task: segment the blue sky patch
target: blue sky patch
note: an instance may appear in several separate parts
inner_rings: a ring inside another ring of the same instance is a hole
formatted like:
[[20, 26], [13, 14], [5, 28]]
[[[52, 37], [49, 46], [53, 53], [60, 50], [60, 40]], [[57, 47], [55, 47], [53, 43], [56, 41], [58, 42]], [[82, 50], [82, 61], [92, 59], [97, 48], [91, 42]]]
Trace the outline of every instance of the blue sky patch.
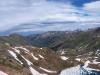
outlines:
[[86, 3], [88, 3], [97, 1], [99, 0], [49, 0], [47, 1], [52, 1], [61, 2], [68, 3], [69, 2], [73, 5], [77, 7], [81, 7]]

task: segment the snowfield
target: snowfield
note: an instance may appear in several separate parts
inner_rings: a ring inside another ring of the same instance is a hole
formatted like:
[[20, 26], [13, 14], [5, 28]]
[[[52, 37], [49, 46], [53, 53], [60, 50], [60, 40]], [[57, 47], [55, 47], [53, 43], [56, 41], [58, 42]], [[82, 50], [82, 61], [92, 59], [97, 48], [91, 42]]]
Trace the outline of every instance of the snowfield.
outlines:
[[29, 50], [21, 46], [22, 47], [15, 47], [15, 49], [21, 49], [25, 51], [25, 53], [29, 53]]
[[52, 73], [58, 73], [55, 71], [48, 70], [46, 69], [41, 67], [39, 68], [45, 71], [45, 72]]
[[45, 58], [43, 56], [39, 54], [39, 57], [43, 59]]
[[[94, 69], [88, 67], [89, 63], [92, 63], [88, 60], [87, 60], [84, 65], [85, 66], [77, 65], [79, 66], [69, 68], [62, 71], [61, 71], [60, 75], [81, 75], [94, 74], [95, 75], [96, 73], [98, 71], [100, 71], [100, 70]], [[98, 63], [100, 62], [96, 62], [94, 63]], [[93, 71], [95, 71], [95, 74], [94, 73]], [[79, 60], [79, 59], [78, 58], [78, 60]]]
[[32, 74], [33, 75], [48, 75], [46, 74], [41, 74], [32, 67], [30, 66], [29, 68]]
[[67, 60], [68, 58], [69, 57], [61, 56], [62, 61], [63, 60]]
[[16, 53], [20, 54], [20, 49], [19, 51], [16, 47], [11, 49], [15, 50]]
[[32, 54], [34, 53], [31, 53], [31, 55], [34, 59], [35, 60], [39, 60], [37, 57]]
[[17, 56], [13, 51], [9, 50], [8, 51], [16, 60], [22, 64], [23, 64], [17, 57]]
[[80, 66], [76, 66], [76, 67], [69, 68], [64, 70], [59, 74], [61, 75], [80, 75]]
[[2, 71], [0, 71], [0, 75], [9, 75], [7, 74]]
[[95, 60], [93, 60], [93, 63], [96, 64], [100, 64], [100, 62], [98, 62]]
[[80, 62], [82, 60], [80, 58], [76, 58], [75, 60]]

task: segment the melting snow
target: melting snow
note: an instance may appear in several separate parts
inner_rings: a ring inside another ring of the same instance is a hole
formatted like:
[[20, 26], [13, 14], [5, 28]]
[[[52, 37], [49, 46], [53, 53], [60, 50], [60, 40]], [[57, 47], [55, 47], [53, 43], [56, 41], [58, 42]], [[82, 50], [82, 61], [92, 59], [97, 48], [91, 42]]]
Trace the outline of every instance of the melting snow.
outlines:
[[48, 75], [46, 74], [41, 74], [32, 67], [33, 66], [30, 66], [34, 64], [31, 62], [23, 56], [22, 56], [25, 60], [27, 63], [29, 67], [29, 69], [32, 74], [33, 75]]
[[29, 50], [23, 47], [21, 48], [27, 52], [29, 52]]
[[44, 48], [39, 48], [42, 49]]
[[91, 71], [95, 70], [93, 71], [99, 71], [95, 69], [93, 69], [88, 67], [88, 65], [90, 62], [91, 61], [86, 61], [84, 66], [82, 67], [79, 65], [75, 67], [69, 68], [62, 71], [61, 71], [60, 75], [81, 75], [82, 74], [83, 75], [84, 72], [84, 75], [87, 75], [87, 73], [90, 74], [94, 73]]
[[59, 74], [61, 75], [80, 75], [80, 66], [76, 66], [76, 67], [69, 68], [64, 70]]
[[86, 61], [83, 67], [86, 68], [87, 68], [90, 62], [91, 61]]
[[63, 51], [62, 50], [61, 55], [65, 54], [65, 51]]
[[36, 60], [37, 60], [39, 59], [32, 54], [34, 53], [31, 53], [32, 57]]
[[74, 59], [77, 61], [81, 61], [81, 59], [79, 58]]
[[39, 74], [36, 70], [31, 67], [29, 67], [30, 70], [33, 75], [39, 75]]
[[21, 54], [22, 58], [24, 58], [27, 63], [29, 66], [33, 64], [32, 62], [27, 59], [23, 56]]
[[17, 50], [19, 48], [23, 50], [27, 53], [29, 52], [29, 50], [23, 47], [15, 47]]
[[32, 67], [29, 67], [30, 71], [31, 71], [32, 75], [48, 75], [46, 74], [41, 74]]
[[99, 57], [94, 57], [96, 59]]
[[43, 59], [45, 58], [43, 56], [39, 54], [39, 57]]
[[61, 56], [62, 61], [63, 60], [67, 60], [68, 58], [69, 57]]
[[98, 62], [95, 60], [93, 60], [93, 64], [100, 64], [100, 62]]
[[99, 70], [91, 68], [88, 67], [89, 63], [92, 63], [90, 61], [86, 61], [84, 66], [83, 67], [84, 69], [91, 73], [93, 71], [91, 70], [99, 71]]
[[[79, 64], [78, 66], [66, 69], [61, 72], [60, 75], [81, 75], [81, 71], [82, 69]], [[88, 66], [90, 62], [91, 61], [86, 61], [83, 67], [83, 69], [87, 72], [91, 74], [93, 69], [94, 70], [96, 71], [96, 70], [88, 67]], [[78, 60], [79, 60], [79, 59], [78, 58]]]
[[52, 73], [58, 73], [55, 71], [53, 71], [45, 69], [41, 67], [39, 68], [45, 71], [45, 72]]
[[17, 55], [12, 51], [8, 50], [9, 53], [18, 61], [22, 64], [23, 64], [17, 57]]
[[16, 53], [20, 54], [20, 50], [19, 50], [16, 48], [11, 48], [14, 49]]
[[0, 71], [0, 75], [9, 75], [5, 73], [1, 71]]

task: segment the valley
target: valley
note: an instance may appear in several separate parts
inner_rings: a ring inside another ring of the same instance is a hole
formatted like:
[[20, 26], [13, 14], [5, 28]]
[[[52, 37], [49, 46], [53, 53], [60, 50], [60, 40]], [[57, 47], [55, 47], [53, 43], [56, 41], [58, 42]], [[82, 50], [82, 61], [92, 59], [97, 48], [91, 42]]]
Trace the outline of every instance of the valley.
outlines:
[[100, 0], [0, 0], [0, 75], [100, 75]]
[[[100, 52], [99, 43], [100, 45], [99, 39], [100, 41], [99, 34], [100, 29], [99, 28], [93, 29], [85, 31], [81, 31], [65, 32], [49, 32], [38, 35], [33, 36], [33, 35], [26, 36], [22, 36], [18, 34], [12, 34], [9, 36], [0, 36], [0, 68], [1, 72], [8, 73], [3, 75], [68, 75], [67, 72], [70, 75], [74, 75], [69, 73], [71, 72], [70, 71], [74, 73], [74, 72], [78, 75], [77, 72], [80, 75], [81, 66], [82, 64], [83, 66], [83, 68], [88, 72], [89, 69], [90, 73], [94, 71], [100, 72]], [[82, 73], [85, 75], [87, 75], [88, 74], [84, 74], [85, 72]], [[69, 69], [68, 72], [67, 71], [68, 68]], [[65, 71], [62, 70], [66, 69]], [[72, 71], [75, 70], [76, 68], [76, 71]], [[78, 66], [79, 64], [80, 66]]]
[[92, 29], [85, 31], [69, 31], [71, 32], [65, 31], [55, 31], [43, 33], [41, 34], [24, 36], [17, 34], [12, 34], [8, 36], [0, 36], [0, 75], [94, 75], [99, 75], [100, 73], [100, 33], [100, 28], [94, 28], [96, 29]]

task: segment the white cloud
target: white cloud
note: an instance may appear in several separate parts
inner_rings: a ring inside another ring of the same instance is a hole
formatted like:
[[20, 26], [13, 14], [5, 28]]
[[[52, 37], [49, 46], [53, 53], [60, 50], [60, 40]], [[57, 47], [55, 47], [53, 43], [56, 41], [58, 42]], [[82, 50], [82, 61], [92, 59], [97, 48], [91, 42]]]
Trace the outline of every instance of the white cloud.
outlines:
[[[61, 3], [49, 2], [45, 0], [9, 0], [11, 1], [4, 0], [0, 0], [0, 29], [1, 27], [0, 31], [2, 31], [12, 29], [17, 26], [21, 27], [21, 24], [29, 23], [33, 23], [33, 27], [32, 25], [34, 32], [36, 30], [43, 30], [42, 25], [40, 29], [38, 26], [38, 23], [36, 28], [34, 28], [36, 22], [40, 22], [39, 23], [46, 21], [50, 22], [55, 21], [76, 21], [74, 22], [82, 21], [86, 22], [87, 21], [93, 21], [95, 22], [97, 18], [99, 22], [100, 21], [98, 16], [93, 15], [93, 14], [97, 14], [97, 12], [99, 16], [98, 10], [99, 12], [98, 8], [99, 10], [99, 3], [98, 5], [99, 0], [96, 4], [97, 6], [92, 8], [91, 5], [92, 7], [95, 3], [96, 2], [85, 4], [83, 9], [85, 10], [79, 10], [77, 9], [73, 6], [67, 3], [68, 4]], [[61, 27], [61, 25], [58, 26], [54, 24], [54, 26], [48, 26], [44, 27], [45, 29], [54, 30], [56, 28], [58, 28], [60, 31]], [[63, 30], [71, 28], [69, 25], [69, 28], [66, 28], [64, 27], [67, 25], [63, 25], [62, 28], [64, 28], [66, 29], [62, 29]], [[93, 16], [84, 16], [85, 13], [90, 14]], [[80, 14], [75, 14], [78, 13]], [[28, 25], [27, 26], [28, 28]]]
[[[22, 4], [16, 0], [8, 1], [4, 0], [4, 2], [3, 0], [0, 4], [1, 5], [0, 10], [1, 13], [0, 14], [1, 18], [0, 19], [1, 23], [0, 21], [0, 28], [2, 28], [1, 31], [4, 30], [6, 30], [14, 27], [15, 26], [19, 25], [23, 23], [31, 22], [32, 20], [32, 22], [43, 21], [47, 19], [49, 19], [62, 20], [60, 19], [64, 20], [62, 19], [68, 20], [68, 18], [72, 19], [75, 18], [74, 15], [72, 16], [73, 12], [72, 14], [72, 11], [76, 11], [72, 6], [68, 4], [68, 5], [58, 3], [48, 2], [44, 0], [39, 1], [41, 0], [36, 1], [38, 0], [33, 0], [33, 3], [29, 5], [31, 6], [26, 6], [22, 7], [24, 6], [18, 6]], [[27, 5], [26, 2], [25, 4]], [[7, 26], [6, 28], [4, 27]], [[3, 2], [3, 4], [1, 3]], [[70, 15], [71, 17], [69, 17]], [[65, 13], [67, 14], [64, 14]]]
[[84, 8], [83, 8], [86, 12], [86, 13], [90, 14], [89, 15], [87, 19], [89, 18], [92, 22], [99, 22], [100, 24], [100, 1], [97, 1], [93, 2], [84, 4]]
[[84, 9], [91, 13], [93, 13], [97, 15], [99, 14], [100, 16], [100, 1], [96, 1], [96, 2], [87, 3], [84, 5]]

